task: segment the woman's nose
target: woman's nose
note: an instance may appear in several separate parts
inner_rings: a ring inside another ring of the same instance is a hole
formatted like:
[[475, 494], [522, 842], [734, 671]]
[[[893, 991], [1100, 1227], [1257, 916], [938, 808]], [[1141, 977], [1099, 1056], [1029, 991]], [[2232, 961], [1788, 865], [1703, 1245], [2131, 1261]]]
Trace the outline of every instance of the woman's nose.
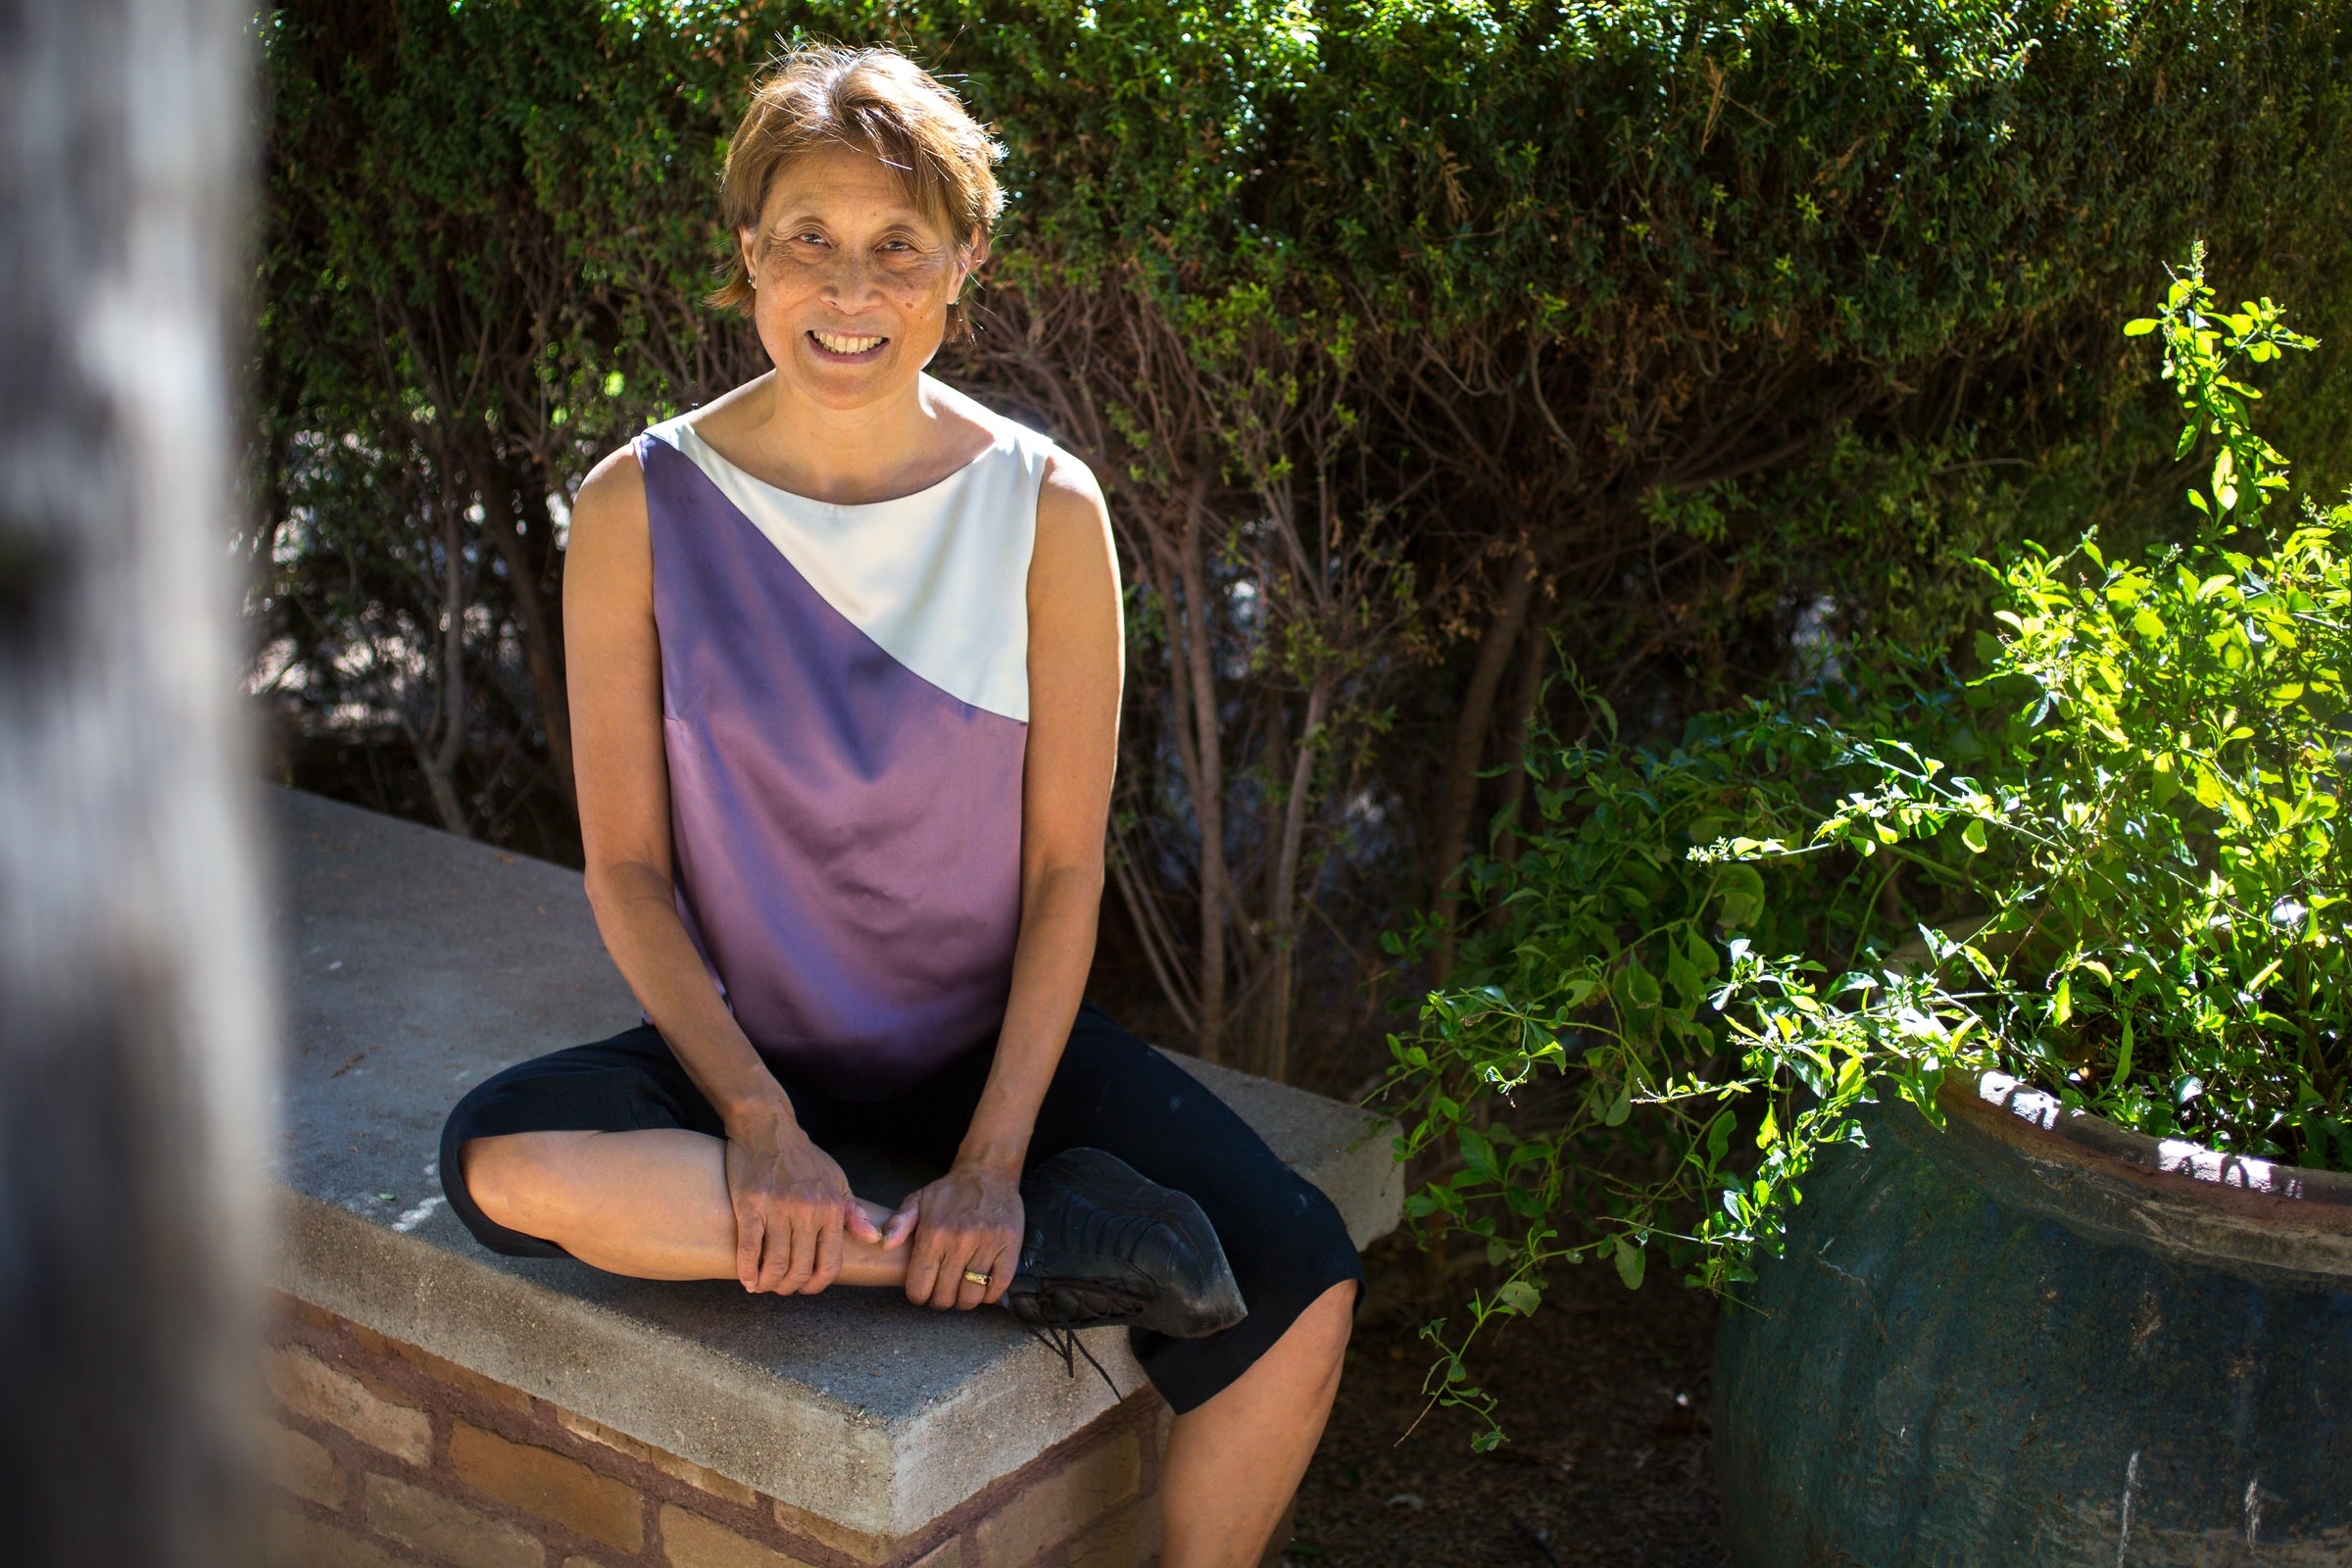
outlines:
[[828, 302], [854, 309], [881, 294], [879, 270], [868, 258], [837, 251], [827, 262], [821, 281], [821, 293]]

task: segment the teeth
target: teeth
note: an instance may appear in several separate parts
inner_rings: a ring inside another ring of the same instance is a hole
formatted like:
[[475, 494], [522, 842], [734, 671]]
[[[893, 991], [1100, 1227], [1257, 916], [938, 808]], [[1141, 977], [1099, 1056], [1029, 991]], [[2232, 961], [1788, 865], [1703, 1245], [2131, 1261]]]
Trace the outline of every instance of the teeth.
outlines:
[[847, 355], [863, 353], [881, 344], [885, 339], [881, 336], [857, 336], [814, 331], [812, 335], [820, 345], [830, 352]]

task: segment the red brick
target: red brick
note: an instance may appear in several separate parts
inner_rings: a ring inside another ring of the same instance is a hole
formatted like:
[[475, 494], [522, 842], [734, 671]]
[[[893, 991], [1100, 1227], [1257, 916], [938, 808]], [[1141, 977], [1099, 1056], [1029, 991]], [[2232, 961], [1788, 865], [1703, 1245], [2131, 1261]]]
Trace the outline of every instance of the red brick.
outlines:
[[1172, 1408], [1154, 1395], [1152, 1398], [1153, 1409], [1148, 1418], [1151, 1436], [1150, 1446], [1154, 1454], [1164, 1454], [1175, 1417]]
[[382, 1475], [370, 1475], [366, 1484], [367, 1521], [371, 1531], [455, 1568], [544, 1568], [547, 1550], [538, 1539], [512, 1522], [497, 1519], [460, 1502]]
[[393, 1341], [392, 1348], [401, 1359], [429, 1378], [519, 1413], [529, 1414], [534, 1398], [523, 1391], [499, 1382], [465, 1366], [410, 1345]]
[[272, 1293], [276, 1312], [283, 1317], [319, 1329], [335, 1329], [344, 1324], [345, 1320], [298, 1298], [280, 1293]]
[[275, 1397], [292, 1412], [337, 1427], [366, 1444], [419, 1466], [429, 1463], [432, 1445], [431, 1418], [423, 1411], [383, 1398], [344, 1371], [327, 1365], [304, 1348], [284, 1348], [271, 1352], [267, 1371], [269, 1386]]
[[863, 1563], [878, 1564], [893, 1555], [900, 1543], [890, 1538], [852, 1529], [809, 1511], [771, 1498], [771, 1504], [777, 1523], [786, 1530], [801, 1535]]
[[265, 1527], [264, 1559], [269, 1568], [413, 1568], [413, 1559], [390, 1552], [336, 1526], [281, 1510], [270, 1515]]
[[1067, 1551], [1067, 1568], [1137, 1568], [1155, 1559], [1160, 1544], [1161, 1518], [1157, 1497], [1137, 1499], [1090, 1527], [1071, 1544]]
[[749, 1509], [757, 1506], [760, 1496], [752, 1488], [693, 1462], [637, 1440], [571, 1411], [558, 1408], [555, 1415], [560, 1426], [576, 1437], [646, 1464], [692, 1487]]
[[309, 1437], [282, 1426], [273, 1426], [266, 1438], [270, 1481], [292, 1494], [333, 1509], [342, 1507], [346, 1489], [344, 1480], [332, 1452]]
[[1022, 1568], [1135, 1495], [1142, 1471], [1139, 1437], [1131, 1427], [1028, 1486], [980, 1522], [973, 1535], [979, 1568]]
[[466, 1483], [523, 1511], [549, 1518], [590, 1539], [633, 1554], [641, 1549], [644, 1538], [642, 1498], [636, 1490], [620, 1480], [600, 1474], [576, 1460], [539, 1446], [514, 1443], [463, 1420], [452, 1429], [450, 1467]]
[[663, 1505], [661, 1514], [664, 1562], [671, 1568], [810, 1568], [808, 1563], [674, 1505]]

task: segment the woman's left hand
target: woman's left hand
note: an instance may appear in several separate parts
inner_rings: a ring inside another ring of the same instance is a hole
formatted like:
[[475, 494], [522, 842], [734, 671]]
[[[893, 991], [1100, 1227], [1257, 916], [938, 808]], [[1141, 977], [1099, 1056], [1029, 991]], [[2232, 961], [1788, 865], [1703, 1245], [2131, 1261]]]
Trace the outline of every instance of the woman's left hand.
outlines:
[[[938, 1309], [969, 1309], [1002, 1298], [1018, 1266], [1024, 1219], [1017, 1168], [1007, 1170], [975, 1161], [958, 1161], [946, 1175], [906, 1198], [883, 1228], [884, 1247], [895, 1247], [912, 1237], [906, 1290], [908, 1299]], [[985, 1287], [967, 1277], [967, 1272], [986, 1275]]]

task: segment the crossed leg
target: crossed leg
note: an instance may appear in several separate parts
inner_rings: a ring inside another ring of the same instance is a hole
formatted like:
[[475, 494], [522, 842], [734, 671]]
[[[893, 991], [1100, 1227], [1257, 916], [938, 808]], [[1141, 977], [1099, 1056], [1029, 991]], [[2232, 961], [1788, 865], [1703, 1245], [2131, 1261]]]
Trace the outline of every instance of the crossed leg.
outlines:
[[[475, 1139], [462, 1149], [463, 1178], [476, 1204], [498, 1225], [556, 1243], [589, 1266], [632, 1277], [672, 1280], [736, 1278], [736, 1237], [721, 1140], [684, 1129], [615, 1132], [536, 1132]], [[1323, 1294], [1242, 1377], [1173, 1423], [1161, 1471], [1163, 1568], [1247, 1568], [1258, 1562], [1313, 1453], [1337, 1391], [1357, 1287], [1348, 1281]], [[845, 1237], [839, 1284], [904, 1287], [907, 1251]], [[878, 1224], [888, 1218], [888, 1206], [865, 1203]]]
[[[511, 1134], [472, 1140], [460, 1152], [466, 1190], [487, 1216], [506, 1228], [555, 1243], [589, 1266], [631, 1277], [666, 1280], [736, 1279], [737, 1236], [720, 1139], [681, 1128], [614, 1132], [564, 1131]], [[889, 1250], [845, 1234], [839, 1283], [857, 1286], [904, 1286], [909, 1254], [905, 1247]], [[878, 1226], [890, 1216], [891, 1207], [859, 1200]]]

